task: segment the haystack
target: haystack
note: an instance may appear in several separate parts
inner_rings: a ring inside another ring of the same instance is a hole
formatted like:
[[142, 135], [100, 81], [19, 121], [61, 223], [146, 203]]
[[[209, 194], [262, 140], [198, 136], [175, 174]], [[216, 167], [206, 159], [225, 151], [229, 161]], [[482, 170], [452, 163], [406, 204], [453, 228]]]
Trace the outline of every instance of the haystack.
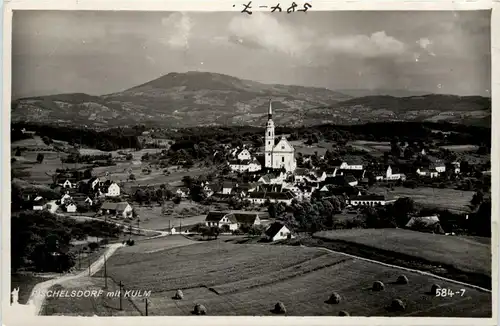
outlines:
[[375, 281], [373, 284], [372, 289], [375, 291], [380, 291], [384, 290], [385, 286], [384, 285], [381, 281]]

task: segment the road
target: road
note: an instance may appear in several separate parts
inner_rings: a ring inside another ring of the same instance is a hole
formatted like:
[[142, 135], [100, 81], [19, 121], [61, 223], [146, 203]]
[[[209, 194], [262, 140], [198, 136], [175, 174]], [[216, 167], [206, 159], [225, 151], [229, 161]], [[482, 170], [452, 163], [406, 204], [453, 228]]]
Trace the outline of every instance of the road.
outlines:
[[[47, 292], [52, 286], [80, 278], [92, 276], [102, 268], [106, 259], [109, 259], [115, 252], [118, 249], [125, 246], [123, 243], [115, 243], [107, 246], [106, 250], [89, 268], [75, 275], [67, 275], [39, 283], [34, 287], [31, 293], [26, 306], [26, 313], [32, 315], [39, 315], [43, 306], [45, 298], [42, 294]], [[133, 230], [144, 232], [154, 232], [159, 234], [149, 237], [143, 239], [147, 240], [166, 236], [170, 234], [165, 231], [159, 231], [133, 227]], [[85, 216], [70, 216], [74, 218], [92, 220], [103, 220]], [[123, 225], [127, 227], [127, 225], [111, 221], [105, 221], [108, 223], [112, 223], [119, 226]], [[57, 214], [63, 216], [65, 215]]]
[[35, 315], [39, 315], [41, 311], [45, 298], [44, 294], [54, 285], [63, 283], [67, 281], [74, 280], [79, 278], [91, 276], [100, 270], [103, 266], [105, 261], [105, 257], [108, 258], [119, 248], [125, 246], [120, 243], [108, 245], [104, 254], [100, 256], [98, 260], [91, 264], [90, 268], [75, 275], [67, 275], [63, 276], [43, 282], [37, 284], [33, 289], [28, 300], [27, 304], [29, 307], [28, 311]]

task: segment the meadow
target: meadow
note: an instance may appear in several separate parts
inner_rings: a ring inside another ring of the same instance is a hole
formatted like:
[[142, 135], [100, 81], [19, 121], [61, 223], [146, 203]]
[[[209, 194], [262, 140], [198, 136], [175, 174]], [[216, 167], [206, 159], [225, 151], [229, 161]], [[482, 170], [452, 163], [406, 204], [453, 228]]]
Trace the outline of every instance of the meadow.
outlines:
[[374, 186], [368, 190], [372, 193], [381, 194], [396, 199], [400, 197], [411, 197], [415, 202], [428, 207], [444, 209], [461, 212], [470, 212], [470, 208], [468, 206], [474, 194], [474, 191], [465, 191], [452, 189], [448, 188], [440, 189], [428, 187], [420, 187], [415, 189], [402, 187], [395, 187], [391, 189]]
[[183, 201], [172, 208], [173, 212], [167, 215], [162, 213], [162, 206], [154, 206], [150, 207], [146, 206], [140, 206], [134, 205], [140, 218], [140, 224], [142, 228], [157, 230], [165, 230], [171, 227], [175, 227], [198, 224], [205, 221], [206, 215], [210, 208], [206, 206], [202, 206], [188, 201]]
[[[433, 283], [437, 283], [442, 287], [458, 291], [465, 287], [423, 275], [404, 271], [332, 253], [316, 248], [270, 245], [247, 245], [225, 243], [222, 239], [206, 242], [195, 242], [177, 237], [170, 245], [166, 239], [155, 239], [138, 243], [134, 246], [123, 248], [109, 258], [107, 272], [116, 282], [122, 281], [128, 289], [152, 290], [148, 315], [190, 315], [193, 307], [197, 302], [206, 306], [209, 315], [271, 315], [275, 302], [282, 301], [285, 305], [289, 316], [304, 316], [337, 315], [341, 309], [347, 311], [353, 316], [423, 316], [456, 317], [486, 317], [491, 315], [491, 294], [466, 287], [464, 295], [451, 298], [434, 297], [429, 292]], [[88, 314], [90, 309], [98, 315], [100, 310], [82, 299], [80, 304], [72, 304], [74, 313]], [[406, 311], [396, 312], [388, 308], [393, 298], [400, 298], [406, 303]], [[334, 291], [342, 296], [341, 304], [329, 304], [325, 302]], [[379, 292], [371, 290], [372, 283], [377, 280], [385, 283], [385, 290]], [[396, 284], [396, 280], [402, 273], [410, 280], [406, 285]], [[177, 289], [183, 289], [184, 300], [172, 299]], [[102, 270], [96, 277], [103, 278]], [[140, 308], [140, 301], [135, 304]]]

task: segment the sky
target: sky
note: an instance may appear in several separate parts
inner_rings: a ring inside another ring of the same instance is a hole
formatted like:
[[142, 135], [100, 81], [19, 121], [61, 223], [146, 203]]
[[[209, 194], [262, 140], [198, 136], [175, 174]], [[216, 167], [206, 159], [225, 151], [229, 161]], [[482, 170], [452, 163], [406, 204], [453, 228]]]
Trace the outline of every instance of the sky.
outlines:
[[171, 72], [209, 71], [261, 82], [321, 87], [337, 90], [348, 89], [403, 89], [433, 93], [489, 96], [491, 80], [490, 29], [490, 11], [391, 12], [387, 11], [313, 12], [288, 14], [284, 13], [254, 12], [250, 15], [234, 12], [176, 12], [62, 11], [23, 11], [14, 13], [12, 32], [12, 98], [75, 92], [98, 95], [121, 91], [146, 82]]

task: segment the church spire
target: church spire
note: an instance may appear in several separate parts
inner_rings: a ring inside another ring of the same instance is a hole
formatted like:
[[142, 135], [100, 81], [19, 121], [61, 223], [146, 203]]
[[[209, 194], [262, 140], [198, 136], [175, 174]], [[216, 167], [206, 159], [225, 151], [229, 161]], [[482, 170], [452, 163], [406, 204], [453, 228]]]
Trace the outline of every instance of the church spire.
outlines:
[[272, 101], [270, 98], [269, 102], [268, 115], [268, 119], [271, 120], [272, 118]]

